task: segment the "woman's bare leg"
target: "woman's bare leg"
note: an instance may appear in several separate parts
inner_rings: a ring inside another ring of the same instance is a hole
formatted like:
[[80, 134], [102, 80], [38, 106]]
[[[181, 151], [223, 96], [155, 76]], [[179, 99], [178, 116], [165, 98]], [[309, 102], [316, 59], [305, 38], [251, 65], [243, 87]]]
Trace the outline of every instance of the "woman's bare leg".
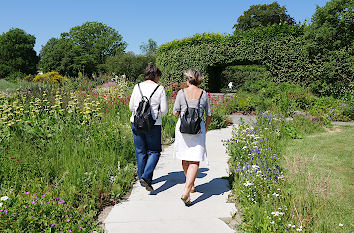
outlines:
[[[187, 172], [189, 164], [189, 161], [182, 160], [182, 165], [184, 172], [184, 173], [187, 178]], [[193, 182], [193, 187], [191, 191], [192, 192], [196, 191], [195, 190], [195, 186]]]
[[189, 163], [189, 161], [182, 160], [182, 165], [184, 172], [185, 176], [187, 176], [187, 172]]
[[198, 172], [199, 166], [199, 162], [188, 161], [189, 165], [187, 170], [186, 179], [186, 183], [185, 188], [183, 194], [184, 197], [189, 196], [191, 191], [194, 186], [194, 183]]

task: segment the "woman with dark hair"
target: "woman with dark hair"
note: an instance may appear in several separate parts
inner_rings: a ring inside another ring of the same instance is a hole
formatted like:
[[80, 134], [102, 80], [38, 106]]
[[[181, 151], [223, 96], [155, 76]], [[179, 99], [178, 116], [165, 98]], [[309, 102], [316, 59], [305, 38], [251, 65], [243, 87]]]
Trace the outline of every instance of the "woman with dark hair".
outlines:
[[[134, 138], [134, 142], [136, 154], [139, 180], [142, 186], [151, 193], [154, 190], [151, 184], [154, 170], [157, 164], [162, 150], [161, 145], [161, 116], [168, 112], [167, 100], [164, 87], [157, 84], [161, 75], [161, 72], [155, 65], [149, 64], [145, 71], [145, 81], [137, 84], [133, 90], [129, 104], [129, 108], [133, 112], [130, 120], [131, 122], [131, 127]], [[155, 121], [155, 122], [151, 129], [147, 130], [139, 129], [134, 126], [134, 117], [137, 111], [139, 104], [142, 100], [143, 96], [147, 97], [151, 108], [152, 117]]]
[[[186, 80], [187, 88], [179, 91], [177, 95], [173, 110], [173, 115], [180, 117], [176, 125], [175, 134], [175, 152], [176, 158], [182, 160], [182, 166], [186, 179], [185, 187], [181, 198], [187, 207], [193, 204], [190, 199], [190, 193], [194, 191], [194, 184], [198, 171], [200, 161], [206, 160], [206, 149], [205, 145], [206, 133], [211, 120], [211, 111], [209, 99], [207, 93], [197, 86], [202, 82], [203, 78], [200, 72], [194, 69], [189, 69], [184, 74]], [[185, 133], [181, 133], [181, 118], [188, 110], [188, 108], [198, 109], [198, 113], [201, 120], [199, 133], [193, 134]], [[204, 111], [206, 116], [206, 120], [204, 124]]]

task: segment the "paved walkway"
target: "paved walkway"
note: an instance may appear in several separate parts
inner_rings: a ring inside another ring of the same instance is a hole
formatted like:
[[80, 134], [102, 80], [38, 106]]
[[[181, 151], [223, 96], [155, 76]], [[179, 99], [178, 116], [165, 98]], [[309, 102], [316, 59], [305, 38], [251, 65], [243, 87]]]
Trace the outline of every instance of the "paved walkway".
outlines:
[[222, 140], [231, 138], [232, 127], [219, 130], [214, 130], [207, 133], [207, 143], [208, 157], [210, 164], [209, 168], [205, 163], [201, 164], [195, 185], [197, 192], [190, 194], [194, 205], [186, 208], [180, 198], [184, 185], [185, 180], [180, 160], [173, 159], [173, 144], [165, 149], [162, 154], [154, 174], [153, 186], [155, 190], [152, 195], [148, 195], [147, 191], [137, 183], [134, 186], [131, 195], [127, 201], [115, 205], [104, 222], [106, 231], [110, 233], [157, 233], [161, 232], [166, 233], [228, 233], [235, 232], [226, 225], [220, 218], [224, 218], [231, 217], [236, 211], [234, 203], [227, 203], [228, 194], [230, 192], [228, 180], [224, 178], [228, 176], [227, 155], [221, 141]]

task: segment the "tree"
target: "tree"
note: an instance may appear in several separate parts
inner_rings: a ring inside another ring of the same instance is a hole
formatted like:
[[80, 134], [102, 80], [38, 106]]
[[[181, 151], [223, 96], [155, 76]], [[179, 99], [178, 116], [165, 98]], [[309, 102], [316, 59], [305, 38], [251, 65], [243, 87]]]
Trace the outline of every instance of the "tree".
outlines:
[[256, 5], [252, 5], [248, 10], [244, 12], [244, 14], [237, 19], [237, 24], [234, 25], [233, 28], [241, 30], [245, 30], [262, 26], [266, 26], [274, 24], [278, 24], [282, 22], [285, 22], [291, 25], [295, 24], [294, 19], [287, 14], [287, 10], [284, 5], [281, 7], [276, 1], [271, 4]]
[[40, 59], [39, 66], [42, 71], [47, 72], [56, 71], [63, 75], [70, 76], [74, 76], [80, 68], [75, 63], [73, 58], [78, 57], [81, 55], [74, 49], [74, 45], [72, 41], [68, 39], [61, 39], [51, 38], [46, 44], [46, 45], [42, 47]]
[[125, 74], [128, 79], [132, 81], [134, 81], [140, 76], [138, 75], [144, 74], [144, 71], [146, 67], [149, 63], [154, 63], [155, 61], [155, 56], [147, 55], [136, 55], [131, 52], [129, 52], [125, 54], [117, 54], [116, 56], [108, 58], [106, 64], [106, 68], [108, 72], [114, 73], [118, 75], [122, 75]]
[[147, 43], [142, 43], [140, 46], [140, 50], [141, 50], [143, 54], [150, 55], [155, 55], [155, 53], [158, 47], [156, 41], [155, 41], [150, 38]]
[[313, 57], [319, 54], [325, 54], [329, 52], [329, 51], [338, 50], [343, 48], [352, 46], [354, 41], [354, 29], [353, 0], [333, 0], [326, 3], [324, 7], [317, 7], [316, 11], [312, 18], [312, 23], [306, 30], [305, 35], [305, 39], [308, 41], [307, 48], [311, 57]]
[[90, 75], [97, 72], [103, 72], [106, 59], [119, 53], [123, 53], [126, 47], [126, 42], [122, 41], [122, 36], [114, 29], [100, 22], [87, 22], [82, 25], [71, 28], [68, 33], [62, 33], [59, 39], [52, 38], [42, 49], [40, 53], [41, 57], [40, 67], [44, 72], [53, 71], [57, 71], [62, 74], [74, 76], [80, 71], [86, 75]]
[[36, 38], [33, 35], [27, 34], [24, 30], [17, 28], [11, 29], [7, 32], [0, 35], [0, 77], [3, 78], [13, 73], [19, 72], [25, 74], [32, 74], [36, 73], [36, 66], [38, 62], [38, 58], [34, 49], [34, 46]]

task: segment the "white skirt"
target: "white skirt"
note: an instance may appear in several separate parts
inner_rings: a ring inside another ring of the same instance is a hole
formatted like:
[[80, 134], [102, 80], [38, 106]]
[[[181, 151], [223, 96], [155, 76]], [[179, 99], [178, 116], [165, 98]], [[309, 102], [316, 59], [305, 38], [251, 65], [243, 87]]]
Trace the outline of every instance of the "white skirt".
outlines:
[[202, 161], [206, 160], [206, 148], [205, 144], [206, 140], [206, 133], [204, 121], [201, 122], [201, 133], [199, 134], [189, 134], [181, 133], [180, 130], [180, 119], [178, 119], [175, 130], [175, 140], [174, 144], [175, 152], [175, 156], [177, 159], [189, 161]]

